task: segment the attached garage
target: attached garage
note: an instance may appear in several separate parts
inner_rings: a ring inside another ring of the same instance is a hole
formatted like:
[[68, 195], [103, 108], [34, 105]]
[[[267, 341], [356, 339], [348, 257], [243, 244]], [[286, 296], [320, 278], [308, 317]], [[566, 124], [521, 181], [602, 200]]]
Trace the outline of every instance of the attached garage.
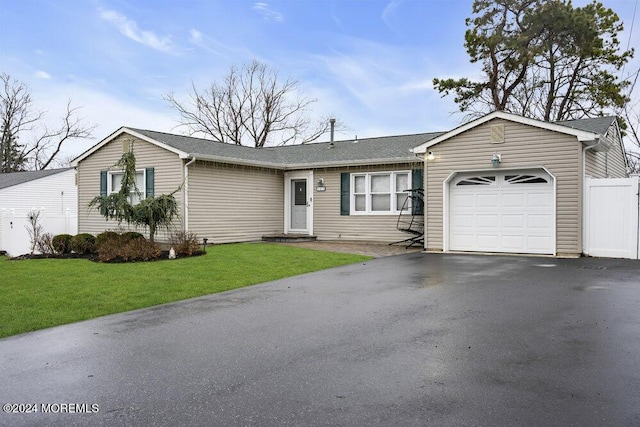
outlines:
[[549, 123], [498, 111], [489, 114], [436, 137], [415, 148], [414, 153], [424, 155], [425, 225], [425, 250], [437, 252], [476, 252], [534, 254], [575, 257], [583, 253], [583, 208], [585, 175], [600, 177], [615, 177], [625, 174], [624, 152], [615, 117], [601, 117], [563, 122]]
[[448, 183], [448, 248], [453, 251], [471, 251], [540, 254], [555, 254], [555, 194], [553, 176], [541, 169], [536, 170], [488, 171], [468, 173], [454, 173]]

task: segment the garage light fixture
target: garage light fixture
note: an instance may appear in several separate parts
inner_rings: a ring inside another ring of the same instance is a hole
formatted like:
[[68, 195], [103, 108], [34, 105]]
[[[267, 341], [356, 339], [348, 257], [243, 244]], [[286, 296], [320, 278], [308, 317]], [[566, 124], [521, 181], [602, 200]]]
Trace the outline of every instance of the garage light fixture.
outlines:
[[427, 160], [431, 161], [435, 159], [435, 153], [433, 151], [429, 151], [427, 156]]
[[495, 153], [494, 153], [491, 160], [493, 167], [498, 167], [501, 162], [501, 154]]

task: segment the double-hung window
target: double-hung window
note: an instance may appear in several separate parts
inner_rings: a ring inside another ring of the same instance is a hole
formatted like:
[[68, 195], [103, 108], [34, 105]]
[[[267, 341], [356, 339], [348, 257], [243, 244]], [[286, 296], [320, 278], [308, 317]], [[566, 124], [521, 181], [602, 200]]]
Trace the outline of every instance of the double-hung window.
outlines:
[[[137, 204], [146, 197], [145, 190], [145, 170], [136, 170], [136, 185], [137, 189], [131, 188], [129, 200], [132, 205], [136, 205]], [[116, 193], [120, 191], [123, 177], [123, 172], [108, 172], [108, 194]]]
[[404, 208], [405, 211], [412, 209], [409, 203], [405, 204], [408, 194], [407, 190], [411, 188], [411, 175], [410, 171], [398, 171], [395, 172], [357, 173], [351, 174], [351, 214], [357, 215], [360, 214], [398, 214]]

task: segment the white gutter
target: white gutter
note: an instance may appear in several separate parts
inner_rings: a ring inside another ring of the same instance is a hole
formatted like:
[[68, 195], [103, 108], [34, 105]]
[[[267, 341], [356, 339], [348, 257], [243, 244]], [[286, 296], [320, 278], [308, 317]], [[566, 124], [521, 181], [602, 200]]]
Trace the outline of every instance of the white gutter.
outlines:
[[189, 214], [188, 209], [189, 205], [188, 198], [188, 189], [189, 185], [188, 172], [188, 166], [196, 161], [196, 157], [194, 155], [189, 162], [184, 165], [184, 231], [187, 232], [189, 231]]

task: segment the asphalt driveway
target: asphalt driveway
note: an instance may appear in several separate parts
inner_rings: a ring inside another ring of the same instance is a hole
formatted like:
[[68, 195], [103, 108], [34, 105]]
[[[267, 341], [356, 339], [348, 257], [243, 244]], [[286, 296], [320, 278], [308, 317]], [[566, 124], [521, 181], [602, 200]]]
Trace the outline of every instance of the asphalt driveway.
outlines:
[[0, 402], [11, 410], [38, 409], [37, 414], [0, 413], [0, 425], [381, 425], [512, 425], [640, 425], [640, 261], [455, 255], [414, 253], [384, 258], [210, 296], [102, 318], [0, 340]]

